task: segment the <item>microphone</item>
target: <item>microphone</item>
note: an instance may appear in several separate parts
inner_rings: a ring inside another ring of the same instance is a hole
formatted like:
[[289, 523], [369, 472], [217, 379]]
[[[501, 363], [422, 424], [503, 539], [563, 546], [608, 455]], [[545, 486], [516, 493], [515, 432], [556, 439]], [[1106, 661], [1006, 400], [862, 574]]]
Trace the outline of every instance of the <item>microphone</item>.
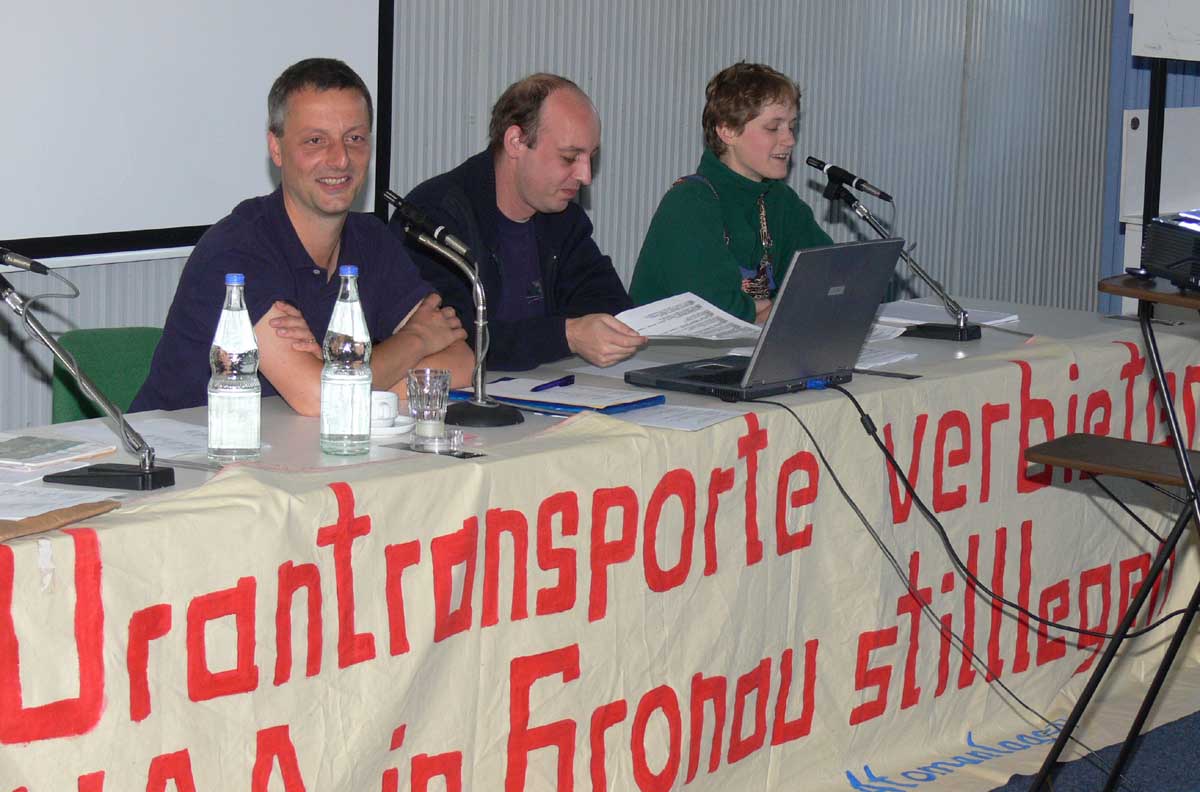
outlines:
[[828, 164], [817, 158], [810, 156], [805, 160], [808, 165], [826, 174], [831, 181], [849, 186], [853, 189], [863, 192], [888, 202], [893, 202], [892, 196], [863, 179], [858, 177], [846, 170], [835, 165]]
[[381, 196], [396, 208], [396, 212], [402, 219], [405, 232], [410, 239], [436, 253], [459, 270], [470, 282], [475, 315], [475, 365], [472, 379], [474, 392], [470, 400], [454, 402], [446, 411], [446, 424], [477, 427], [507, 426], [523, 423], [523, 417], [515, 407], [497, 402], [486, 395], [486, 370], [485, 361], [488, 345], [486, 295], [478, 271], [478, 265], [467, 246], [447, 231], [444, 226], [434, 226], [421, 210], [390, 190], [385, 190]]
[[48, 269], [44, 264], [14, 252], [6, 248], [0, 247], [0, 263], [20, 269], [33, 272], [39, 274], [48, 274]]
[[403, 220], [406, 231], [415, 236], [423, 233], [473, 263], [474, 259], [468, 246], [452, 234], [442, 225], [434, 225], [422, 211], [412, 203], [406, 201], [390, 189], [383, 192], [383, 199], [393, 205]]

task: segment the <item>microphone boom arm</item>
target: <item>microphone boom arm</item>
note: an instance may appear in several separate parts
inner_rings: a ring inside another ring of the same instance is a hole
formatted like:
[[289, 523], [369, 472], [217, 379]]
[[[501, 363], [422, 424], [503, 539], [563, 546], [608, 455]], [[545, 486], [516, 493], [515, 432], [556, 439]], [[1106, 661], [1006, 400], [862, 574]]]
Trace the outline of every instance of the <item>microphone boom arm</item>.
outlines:
[[[126, 420], [122, 411], [96, 387], [90, 379], [79, 367], [73, 356], [63, 348], [59, 341], [50, 334], [35, 315], [27, 310], [27, 303], [5, 278], [0, 275], [0, 298], [21, 318], [31, 334], [41, 342], [65, 368], [84, 393], [114, 423], [124, 448], [139, 459], [136, 474], [132, 478], [110, 477], [110, 483], [94, 485], [130, 489], [150, 489], [174, 483], [173, 470], [155, 466], [155, 451], [145, 440]], [[120, 482], [126, 480], [135, 481], [134, 486], [126, 486]], [[124, 466], [96, 466], [120, 468]]]
[[478, 273], [476, 259], [465, 244], [448, 232], [445, 225], [433, 225], [420, 209], [390, 190], [384, 190], [381, 197], [396, 208], [393, 218], [400, 217], [406, 236], [452, 264], [464, 274], [471, 285], [475, 316], [475, 361], [472, 378], [473, 394], [470, 400], [456, 402], [447, 408], [446, 423], [474, 427], [494, 427], [514, 425], [523, 422], [523, 417], [515, 407], [487, 398], [485, 361], [490, 341], [487, 326], [486, 294]]
[[424, 233], [416, 232], [412, 236], [417, 242], [450, 262], [465, 274], [471, 284], [475, 311], [475, 340], [476, 360], [472, 380], [474, 394], [470, 402], [487, 407], [485, 361], [488, 342], [487, 332], [486, 301], [482, 285], [477, 274], [462, 256]]
[[[956, 328], [960, 334], [968, 332], [969, 314], [947, 291], [943, 285], [929, 274], [908, 252], [902, 249], [901, 257], [912, 272], [916, 274], [935, 294], [941, 301], [945, 309], [954, 321]], [[870, 226], [883, 240], [892, 237], [869, 209], [842, 185], [831, 181], [824, 191], [825, 197], [840, 200], [847, 204], [856, 215]]]

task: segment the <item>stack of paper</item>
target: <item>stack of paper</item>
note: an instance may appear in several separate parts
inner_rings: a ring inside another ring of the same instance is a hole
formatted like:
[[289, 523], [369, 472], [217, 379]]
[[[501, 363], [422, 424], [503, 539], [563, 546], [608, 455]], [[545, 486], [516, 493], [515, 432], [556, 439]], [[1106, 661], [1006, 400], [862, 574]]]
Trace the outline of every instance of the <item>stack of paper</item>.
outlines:
[[43, 485], [39, 481], [18, 486], [0, 483], [0, 520], [19, 520], [64, 508], [97, 501], [124, 498], [128, 494], [123, 492], [103, 491], [92, 488], [59, 488]]
[[871, 331], [867, 339], [866, 344], [889, 340], [899, 337], [904, 333], [904, 327], [885, 324], [881, 324], [877, 322], [872, 325]]
[[19, 435], [5, 433], [0, 435], [0, 467], [11, 469], [30, 470], [69, 461], [86, 459], [114, 452], [116, 449], [115, 445], [51, 436]]
[[868, 370], [912, 359], [918, 357], [917, 353], [909, 352], [899, 352], [867, 345], [861, 351], [855, 367], [862, 370]]

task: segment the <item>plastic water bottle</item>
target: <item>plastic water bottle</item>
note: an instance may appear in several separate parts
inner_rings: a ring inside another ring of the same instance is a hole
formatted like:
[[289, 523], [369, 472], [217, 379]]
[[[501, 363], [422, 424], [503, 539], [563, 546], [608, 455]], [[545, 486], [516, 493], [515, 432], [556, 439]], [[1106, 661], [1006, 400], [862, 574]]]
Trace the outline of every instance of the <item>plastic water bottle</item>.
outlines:
[[357, 281], [358, 267], [345, 265], [337, 270], [341, 278], [340, 290], [323, 343], [324, 366], [321, 377], [320, 446], [325, 453], [348, 455], [368, 453], [370, 443], [372, 371], [370, 367], [371, 341], [359, 298]]
[[256, 458], [260, 453], [261, 385], [257, 375], [259, 353], [244, 299], [245, 275], [233, 273], [225, 275], [226, 294], [224, 303], [210, 351], [211, 378], [208, 385], [208, 456], [214, 460], [223, 461]]

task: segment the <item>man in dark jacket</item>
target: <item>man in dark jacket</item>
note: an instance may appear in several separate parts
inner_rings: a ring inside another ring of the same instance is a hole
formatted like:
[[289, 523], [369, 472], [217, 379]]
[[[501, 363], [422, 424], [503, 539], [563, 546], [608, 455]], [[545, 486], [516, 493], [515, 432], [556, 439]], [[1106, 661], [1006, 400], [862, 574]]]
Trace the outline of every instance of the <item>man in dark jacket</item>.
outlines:
[[[489, 147], [452, 170], [420, 184], [406, 198], [426, 212], [434, 225], [442, 225], [472, 249], [487, 298], [489, 342], [487, 360], [491, 369], [523, 370], [574, 354], [597, 366], [610, 366], [633, 355], [647, 340], [612, 315], [633, 306], [608, 257], [602, 254], [593, 240], [591, 222], [574, 198], [592, 179], [592, 159], [599, 149], [600, 121], [591, 101], [573, 82], [552, 74], [534, 74], [509, 86], [494, 106], [489, 127]], [[412, 242], [409, 247], [423, 277], [457, 310], [465, 327], [472, 327], [476, 315], [467, 278]], [[405, 234], [399, 218], [394, 216], [391, 227], [399, 236]]]

